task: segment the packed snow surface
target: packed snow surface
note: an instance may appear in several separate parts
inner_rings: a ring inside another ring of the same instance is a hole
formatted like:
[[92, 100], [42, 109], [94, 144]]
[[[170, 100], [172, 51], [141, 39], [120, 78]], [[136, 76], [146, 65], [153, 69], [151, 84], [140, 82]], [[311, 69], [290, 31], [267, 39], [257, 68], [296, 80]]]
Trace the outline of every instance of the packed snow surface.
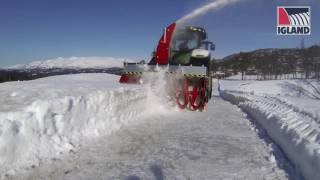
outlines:
[[217, 97], [209, 103], [206, 112], [191, 112], [179, 110], [160, 101], [158, 94], [152, 94], [148, 86], [128, 85], [119, 85], [118, 76], [103, 74], [78, 74], [57, 76], [30, 81], [2, 83], [0, 87], [1, 106], [0, 113], [0, 178], [5, 179], [150, 179], [286, 179], [291, 177], [290, 171], [283, 169], [286, 161], [280, 157], [273, 145], [265, 142], [263, 138], [263, 132], [253, 126], [241, 110]]
[[220, 93], [223, 98], [236, 104], [249, 114], [260, 124], [266, 129], [270, 137], [282, 148], [284, 152], [306, 179], [314, 180], [318, 180], [320, 176], [320, 114], [319, 110], [320, 104], [320, 83], [316, 80], [284, 80], [262, 81], [241, 81], [236, 78], [230, 78], [232, 79], [220, 81]]
[[128, 61], [128, 60], [120, 58], [106, 57], [74, 57], [66, 58], [58, 57], [60, 58], [46, 60], [36, 61], [30, 63], [25, 65], [21, 64], [13, 66], [8, 67], [8, 68], [13, 69], [32, 69], [39, 68], [43, 69], [58, 68], [105, 68], [118, 67], [122, 67], [123, 65], [123, 61]]

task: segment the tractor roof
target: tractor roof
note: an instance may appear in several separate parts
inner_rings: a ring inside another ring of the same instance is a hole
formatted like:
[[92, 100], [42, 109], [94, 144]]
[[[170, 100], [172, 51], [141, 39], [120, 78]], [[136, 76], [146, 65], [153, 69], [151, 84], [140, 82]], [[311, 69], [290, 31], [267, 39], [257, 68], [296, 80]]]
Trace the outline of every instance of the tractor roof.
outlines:
[[207, 36], [205, 29], [200, 27], [190, 26], [186, 26], [182, 28], [177, 29], [179, 30], [177, 31], [181, 33], [185, 32], [187, 33], [189, 32], [196, 33], [200, 34], [202, 39], [204, 40], [208, 37]]
[[205, 29], [200, 27], [191, 26], [187, 26], [186, 28], [192, 31], [196, 31], [204, 33], [206, 33]]

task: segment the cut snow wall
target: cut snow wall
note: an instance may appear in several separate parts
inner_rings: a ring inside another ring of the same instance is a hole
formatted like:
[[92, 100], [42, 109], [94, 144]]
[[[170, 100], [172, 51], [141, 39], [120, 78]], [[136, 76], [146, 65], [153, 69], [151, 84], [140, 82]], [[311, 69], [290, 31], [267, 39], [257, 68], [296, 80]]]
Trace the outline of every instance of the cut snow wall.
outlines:
[[260, 124], [262, 125], [269, 135], [282, 149], [290, 160], [303, 175], [306, 179], [313, 180], [318, 180], [320, 176], [320, 135], [319, 124], [313, 119], [298, 112], [296, 112], [287, 106], [267, 97], [257, 96], [241, 92], [233, 91], [219, 91], [222, 98], [231, 102], [237, 105], [256, 120]]
[[35, 101], [29, 106], [18, 112], [10, 112], [6, 113], [0, 112], [0, 175], [13, 168], [36, 165], [40, 162], [38, 159], [47, 158], [52, 158], [64, 152], [70, 151], [78, 146], [81, 140], [107, 134], [119, 129], [123, 125], [133, 120], [136, 116], [144, 111], [146, 95], [140, 92], [138, 93], [133, 90], [128, 90], [124, 88], [119, 88], [114, 90], [92, 92], [88, 95], [75, 97], [71, 96], [61, 97], [60, 99], [42, 100]]

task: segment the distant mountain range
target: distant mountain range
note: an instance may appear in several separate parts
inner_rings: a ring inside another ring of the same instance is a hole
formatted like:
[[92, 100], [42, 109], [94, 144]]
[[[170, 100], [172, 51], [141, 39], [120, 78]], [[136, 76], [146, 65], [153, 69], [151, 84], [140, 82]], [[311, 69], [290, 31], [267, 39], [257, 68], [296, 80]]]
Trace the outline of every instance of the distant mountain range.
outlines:
[[107, 73], [120, 75], [123, 71], [123, 61], [129, 61], [125, 59], [106, 57], [71, 57], [69, 58], [60, 58], [41, 61], [35, 61], [25, 65], [21, 64], [3, 68], [0, 68], [0, 82], [12, 81], [23, 80], [30, 80], [45, 77], [56, 75], [70, 74], [87, 73]]
[[20, 64], [3, 68], [4, 69], [47, 69], [58, 68], [79, 69], [83, 69], [90, 68], [101, 69], [108, 68], [121, 67], [123, 66], [123, 62], [126, 59], [107, 57], [77, 57], [63, 58], [59, 58], [40, 61], [35, 61], [28, 64]]
[[[288, 73], [297, 69], [304, 71], [308, 73], [313, 71], [318, 72], [318, 69], [314, 70], [314, 68], [320, 66], [320, 45], [316, 45], [305, 49], [278, 49], [274, 48], [264, 49], [260, 49], [249, 52], [242, 52], [230, 55], [222, 59], [214, 61], [216, 62], [212, 64], [213, 70], [232, 70], [236, 72], [239, 71], [243, 72], [249, 69], [256, 69], [261, 72], [266, 73], [284, 73], [282, 72]], [[87, 73], [107, 73], [120, 75], [123, 71], [123, 61], [130, 61], [130, 60], [108, 57], [72, 57], [68, 58], [59, 58], [40, 61], [35, 61], [28, 64], [22, 65], [21, 64], [3, 68], [0, 68], [0, 82], [23, 80], [30, 80], [48, 76], [68, 74]]]

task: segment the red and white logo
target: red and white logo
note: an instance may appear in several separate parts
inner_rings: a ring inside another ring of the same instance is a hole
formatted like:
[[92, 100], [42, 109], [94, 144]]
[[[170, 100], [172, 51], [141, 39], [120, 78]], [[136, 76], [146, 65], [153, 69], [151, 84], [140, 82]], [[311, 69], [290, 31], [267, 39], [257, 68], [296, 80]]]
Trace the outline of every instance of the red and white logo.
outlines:
[[310, 35], [311, 33], [311, 15], [310, 6], [306, 6], [300, 7], [302, 6], [296, 7], [291, 6], [287, 7], [277, 7], [277, 34], [280, 35]]

